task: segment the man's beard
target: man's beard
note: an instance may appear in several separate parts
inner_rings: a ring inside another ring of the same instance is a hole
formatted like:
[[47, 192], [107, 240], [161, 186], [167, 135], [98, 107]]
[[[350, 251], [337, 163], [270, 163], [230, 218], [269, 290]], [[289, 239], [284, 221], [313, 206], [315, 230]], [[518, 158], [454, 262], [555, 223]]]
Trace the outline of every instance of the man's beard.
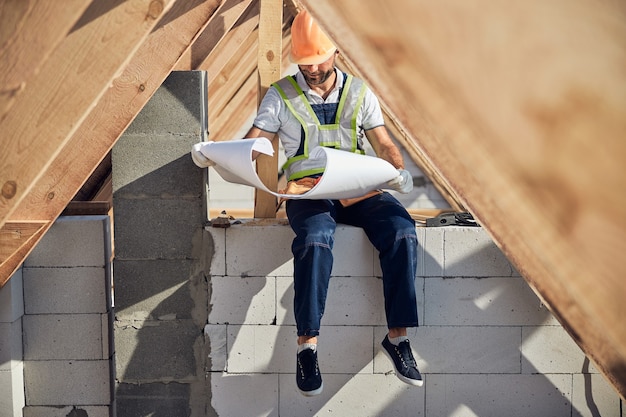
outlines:
[[306, 82], [310, 85], [321, 85], [330, 78], [335, 71], [334, 68], [332, 68], [326, 72], [317, 72], [312, 74], [302, 71], [304, 77]]

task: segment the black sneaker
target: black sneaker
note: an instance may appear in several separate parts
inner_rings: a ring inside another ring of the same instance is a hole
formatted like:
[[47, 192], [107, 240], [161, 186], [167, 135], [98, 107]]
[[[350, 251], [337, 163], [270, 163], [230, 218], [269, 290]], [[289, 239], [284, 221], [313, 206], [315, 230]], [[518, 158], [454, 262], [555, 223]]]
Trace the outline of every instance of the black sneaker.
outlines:
[[410, 385], [419, 386], [423, 386], [423, 380], [413, 356], [410, 344], [408, 340], [402, 341], [397, 347], [391, 343], [387, 335], [382, 342], [383, 350], [384, 352], [394, 364], [396, 376], [402, 381]]
[[316, 350], [310, 349], [304, 349], [303, 351], [297, 354], [297, 373], [296, 377], [297, 381], [297, 386], [301, 394], [308, 396], [315, 396], [320, 394], [323, 390], [323, 386], [321, 374], [319, 370]]

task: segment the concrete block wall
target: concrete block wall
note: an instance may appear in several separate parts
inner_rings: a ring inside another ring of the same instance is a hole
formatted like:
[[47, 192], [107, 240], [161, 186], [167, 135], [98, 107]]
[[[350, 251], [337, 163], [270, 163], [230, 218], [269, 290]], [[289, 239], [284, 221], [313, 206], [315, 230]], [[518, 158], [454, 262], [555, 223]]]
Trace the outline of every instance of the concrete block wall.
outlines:
[[[83, 416], [96, 417], [109, 416], [111, 411], [113, 371], [113, 354], [110, 341], [112, 317], [111, 292], [111, 241], [110, 218], [106, 216], [71, 216], [58, 219], [26, 260], [22, 269], [24, 314], [22, 320], [20, 343], [23, 336], [23, 385], [20, 392], [25, 398], [25, 408], [8, 415], [31, 417]], [[14, 275], [9, 282], [14, 286], [19, 282]]]
[[262, 222], [245, 221], [226, 229], [210, 228], [215, 253], [211, 266], [209, 319], [205, 332], [210, 348], [212, 407], [218, 416], [306, 416], [329, 415], [356, 416], [621, 416], [620, 399], [493, 243], [483, 229], [470, 227], [418, 228], [420, 256], [416, 282], [421, 326], [409, 332], [420, 369], [425, 373], [425, 387], [417, 388], [404, 385], [392, 373], [391, 364], [381, 351], [379, 345], [386, 332], [378, 255], [360, 229], [344, 226], [338, 227], [334, 251], [335, 261], [319, 343], [319, 358], [324, 380], [324, 393], [318, 397], [305, 398], [295, 388], [295, 367], [296, 333], [293, 312], [292, 260], [290, 250], [293, 233], [286, 223], [267, 224]]
[[153, 416], [173, 417], [204, 416], [205, 404], [209, 396], [205, 375], [206, 359], [203, 331], [207, 318], [207, 284], [205, 278], [205, 253], [211, 253], [211, 245], [203, 228], [206, 218], [206, 204], [203, 192], [207, 174], [194, 165], [189, 155], [192, 145], [206, 139], [206, 72], [172, 72], [116, 144], [112, 152], [115, 231], [115, 316], [114, 334], [116, 357], [116, 411], [118, 417]]

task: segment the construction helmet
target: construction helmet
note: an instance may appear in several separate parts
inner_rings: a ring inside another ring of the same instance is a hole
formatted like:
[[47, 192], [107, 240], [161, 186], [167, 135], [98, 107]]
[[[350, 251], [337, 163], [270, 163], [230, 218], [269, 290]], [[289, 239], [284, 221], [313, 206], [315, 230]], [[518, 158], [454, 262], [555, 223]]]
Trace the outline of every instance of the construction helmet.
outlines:
[[301, 10], [294, 19], [291, 28], [291, 45], [290, 60], [294, 63], [300, 65], [314, 65], [323, 63], [330, 58], [337, 49], [317, 24], [306, 10]]

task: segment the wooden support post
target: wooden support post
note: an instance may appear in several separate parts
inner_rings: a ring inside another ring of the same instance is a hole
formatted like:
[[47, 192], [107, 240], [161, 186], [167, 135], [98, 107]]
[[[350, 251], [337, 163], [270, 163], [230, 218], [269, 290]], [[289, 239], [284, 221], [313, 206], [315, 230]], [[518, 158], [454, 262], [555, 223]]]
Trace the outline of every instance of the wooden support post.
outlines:
[[[278, 80], [281, 76], [282, 42], [282, 12], [283, 4], [282, 0], [260, 0], [259, 42], [258, 57], [259, 91], [258, 90], [259, 103], [272, 83]], [[277, 173], [278, 163], [278, 144], [277, 137], [274, 141], [274, 157], [262, 155], [256, 160], [258, 176], [270, 190], [276, 190], [278, 179]], [[256, 190], [255, 197], [255, 217], [268, 218], [275, 218], [276, 206], [276, 198], [272, 195], [262, 191]]]

